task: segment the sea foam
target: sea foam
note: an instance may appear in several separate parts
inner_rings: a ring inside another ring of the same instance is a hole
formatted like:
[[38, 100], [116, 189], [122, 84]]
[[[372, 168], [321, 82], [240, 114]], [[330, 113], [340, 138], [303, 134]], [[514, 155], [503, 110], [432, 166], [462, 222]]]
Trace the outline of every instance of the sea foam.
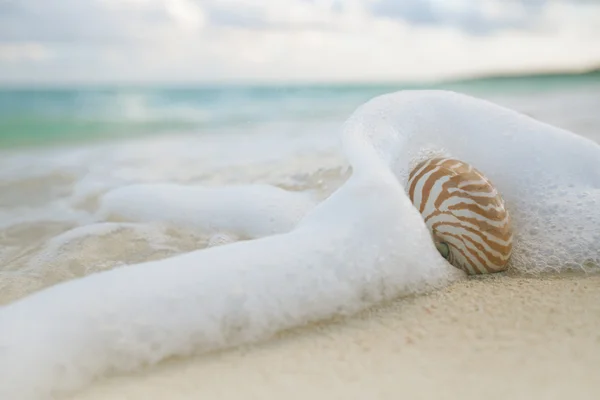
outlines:
[[315, 206], [316, 201], [309, 193], [287, 191], [271, 185], [240, 185], [224, 187], [207, 187], [195, 185], [166, 184], [139, 184], [122, 187], [110, 191], [102, 197], [98, 218], [113, 216], [131, 221], [148, 222], [158, 222], [195, 229], [208, 234], [213, 234], [226, 232], [242, 238], [256, 238], [290, 231], [308, 211]]
[[[278, 211], [269, 224], [262, 219], [272, 208], [248, 207], [237, 216], [248, 221], [211, 217], [211, 208], [226, 216], [228, 207], [240, 207], [239, 193], [221, 191], [224, 201], [188, 202], [181, 210], [189, 217], [195, 213], [207, 218], [215, 232], [250, 233], [259, 238], [204, 249], [161, 260], [126, 266], [59, 284], [0, 308], [0, 398], [29, 400], [48, 398], [54, 393], [76, 390], [105, 373], [131, 371], [179, 354], [183, 356], [265, 339], [281, 330], [328, 317], [351, 314], [383, 300], [440, 287], [465, 275], [445, 262], [435, 249], [423, 220], [406, 195], [404, 187], [410, 166], [423, 155], [444, 153], [473, 164], [497, 185], [514, 217], [516, 244], [512, 268], [531, 272], [597, 265], [600, 255], [600, 147], [588, 140], [487, 102], [456, 93], [439, 91], [404, 91], [375, 98], [358, 108], [345, 124], [340, 140], [353, 172], [349, 179], [327, 199], [313, 207], [308, 200], [269, 189], [244, 192], [249, 204], [275, 204]], [[120, 212], [140, 221], [148, 218], [157, 206], [166, 212], [154, 218], [176, 223], [187, 217], [176, 216], [181, 200], [171, 194], [158, 195], [174, 189], [185, 195], [187, 189], [152, 185], [107, 194], [102, 212]], [[140, 206], [145, 199], [150, 202], [147, 209]]]

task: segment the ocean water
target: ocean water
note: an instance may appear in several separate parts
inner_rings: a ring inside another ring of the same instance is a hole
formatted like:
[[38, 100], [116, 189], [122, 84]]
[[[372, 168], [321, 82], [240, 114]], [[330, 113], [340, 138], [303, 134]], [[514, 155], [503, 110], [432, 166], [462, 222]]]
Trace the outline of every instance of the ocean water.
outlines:
[[434, 84], [428, 84], [273, 86], [233, 85], [229, 86], [143, 87], [21, 88], [0, 88], [0, 147], [56, 144], [123, 139], [153, 134], [198, 133], [220, 129], [247, 129], [268, 123], [320, 122], [345, 119], [356, 107], [374, 96], [403, 89], [448, 89], [479, 96], [532, 95], [541, 97], [548, 93], [592, 88], [600, 85], [600, 72], [569, 76], [542, 76], [503, 78], [489, 78]]
[[443, 86], [458, 92], [401, 89], [389, 86], [263, 88], [27, 90], [4, 90], [0, 96], [0, 123], [3, 147], [0, 159], [0, 357], [0, 398], [42, 399], [80, 389], [105, 374], [130, 373], [175, 356], [187, 356], [269, 338], [277, 332], [317, 320], [351, 314], [382, 301], [433, 290], [466, 276], [446, 263], [436, 251], [421, 217], [408, 200], [404, 187], [411, 164], [433, 154], [451, 155], [473, 164], [497, 185], [513, 216], [516, 238], [511, 269], [517, 273], [596, 272], [600, 263], [600, 165], [600, 84], [587, 76], [458, 82]]

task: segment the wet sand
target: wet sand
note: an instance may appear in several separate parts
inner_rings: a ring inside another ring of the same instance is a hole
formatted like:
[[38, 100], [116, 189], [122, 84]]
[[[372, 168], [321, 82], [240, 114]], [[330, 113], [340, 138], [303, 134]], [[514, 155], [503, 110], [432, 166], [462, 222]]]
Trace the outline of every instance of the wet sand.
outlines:
[[264, 343], [184, 360], [172, 360], [142, 373], [112, 378], [97, 382], [68, 400], [206, 399], [396, 399], [405, 397], [412, 399], [599, 399], [600, 392], [600, 275], [564, 275], [539, 278], [510, 275], [469, 279], [428, 295], [399, 300], [342, 320], [331, 321], [294, 330]]

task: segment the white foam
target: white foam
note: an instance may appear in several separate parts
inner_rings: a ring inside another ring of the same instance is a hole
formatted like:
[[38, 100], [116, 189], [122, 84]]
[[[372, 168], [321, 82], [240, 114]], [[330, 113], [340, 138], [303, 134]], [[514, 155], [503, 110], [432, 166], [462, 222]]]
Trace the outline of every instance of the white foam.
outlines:
[[56, 236], [46, 242], [35, 257], [30, 258], [27, 264], [28, 269], [35, 269], [45, 264], [51, 263], [60, 258], [63, 249], [73, 242], [80, 242], [86, 238], [95, 238], [108, 235], [117, 231], [127, 229], [136, 232], [136, 237], [147, 237], [156, 249], [162, 249], [166, 248], [172, 250], [166, 245], [167, 239], [161, 231], [151, 226], [132, 223], [115, 223], [106, 222], [102, 223], [94, 223], [74, 228]]
[[23, 206], [14, 208], [7, 208], [0, 211], [0, 229], [19, 224], [30, 223], [41, 221], [68, 222], [79, 223], [83, 224], [92, 221], [92, 216], [87, 212], [71, 208], [71, 205], [64, 201], [55, 201], [40, 207]]
[[242, 185], [222, 187], [188, 186], [172, 184], [139, 184], [119, 188], [109, 192], [102, 197], [99, 216], [114, 215], [128, 220], [141, 222], [154, 221], [192, 228], [210, 234], [226, 231], [247, 238], [255, 238], [290, 231], [308, 211], [315, 206], [315, 201], [309, 194], [302, 192], [290, 192], [270, 185]]
[[[0, 398], [43, 399], [55, 391], [75, 390], [103, 373], [135, 370], [174, 355], [187, 355], [263, 339], [280, 330], [335, 315], [352, 313], [380, 301], [442, 285], [464, 275], [441, 259], [421, 218], [404, 191], [409, 166], [425, 152], [442, 152], [473, 164], [495, 183], [506, 200], [515, 222], [516, 242], [523, 241], [528, 247], [517, 246], [515, 267], [527, 270], [541, 270], [598, 260], [600, 249], [600, 207], [600, 146], [571, 133], [541, 123], [486, 102], [458, 94], [436, 91], [405, 91], [375, 98], [358, 109], [347, 122], [341, 140], [354, 173], [344, 185], [312, 210], [289, 232], [210, 248], [162, 260], [127, 266], [57, 285], [0, 308]], [[143, 219], [158, 210], [166, 212], [168, 202], [175, 201], [175, 208], [183, 206], [178, 196], [154, 200], [146, 211], [125, 205], [133, 199], [140, 208], [141, 187], [105, 197], [105, 207]], [[254, 219], [257, 208], [248, 207], [248, 225], [228, 227], [251, 231], [255, 223], [259, 232], [269, 232], [262, 217]], [[182, 209], [191, 219], [196, 212], [211, 220], [210, 212], [184, 204]], [[210, 208], [228, 208], [211, 200], [200, 205]], [[256, 197], [270, 203], [271, 196], [260, 190]], [[174, 211], [164, 220], [181, 220]], [[286, 199], [278, 205], [286, 216]], [[228, 206], [239, 207], [241, 202], [232, 201]], [[224, 221], [237, 224], [239, 219]]]
[[220, 246], [228, 244], [235, 242], [239, 240], [239, 236], [227, 233], [220, 232], [215, 234], [210, 237], [208, 242], [207, 247], [211, 247]]
[[[512, 267], [527, 272], [584, 268], [587, 263], [600, 264], [600, 160], [600, 146], [590, 140], [488, 102], [452, 92], [436, 91], [406, 91], [376, 98], [359, 108], [346, 123], [345, 137], [355, 141], [361, 140], [372, 144], [404, 186], [408, 177], [410, 160], [420, 157], [424, 151], [455, 157], [472, 164], [489, 178], [500, 191], [513, 218], [515, 237]], [[358, 161], [350, 160], [353, 165], [361, 161], [366, 154], [360, 150], [356, 155], [347, 152]]]

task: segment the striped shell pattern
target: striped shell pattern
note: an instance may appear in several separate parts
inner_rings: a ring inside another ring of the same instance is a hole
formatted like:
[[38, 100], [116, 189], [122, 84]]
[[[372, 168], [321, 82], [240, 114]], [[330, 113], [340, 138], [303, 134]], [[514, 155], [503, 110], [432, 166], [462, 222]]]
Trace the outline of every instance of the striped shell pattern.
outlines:
[[510, 216], [501, 196], [491, 182], [480, 172], [467, 163], [451, 158], [433, 158], [421, 162], [411, 171], [408, 182], [408, 194], [413, 204], [422, 215], [438, 250], [452, 265], [463, 270], [469, 274], [481, 274], [499, 272], [507, 269], [507, 264], [511, 254], [513, 237]]

